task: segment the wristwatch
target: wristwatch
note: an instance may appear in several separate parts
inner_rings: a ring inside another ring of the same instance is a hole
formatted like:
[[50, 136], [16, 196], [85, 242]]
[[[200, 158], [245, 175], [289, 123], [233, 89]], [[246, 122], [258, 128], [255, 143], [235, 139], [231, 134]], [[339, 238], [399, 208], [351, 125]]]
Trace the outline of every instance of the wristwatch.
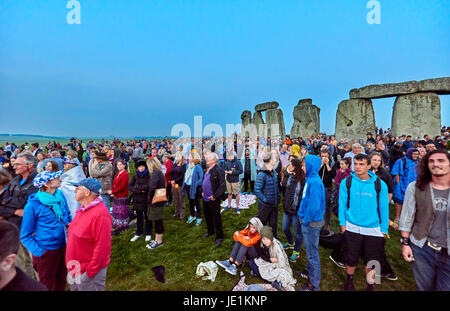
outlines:
[[410, 239], [406, 237], [401, 237], [400, 240], [401, 244], [404, 245], [409, 246], [410, 244]]

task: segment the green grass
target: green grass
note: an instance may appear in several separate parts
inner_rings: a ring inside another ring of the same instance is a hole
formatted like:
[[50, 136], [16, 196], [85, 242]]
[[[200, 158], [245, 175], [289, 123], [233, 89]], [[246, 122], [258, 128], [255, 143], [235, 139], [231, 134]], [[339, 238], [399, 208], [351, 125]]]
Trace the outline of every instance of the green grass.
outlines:
[[[236, 214], [234, 210], [225, 212], [222, 216], [225, 239], [221, 245], [214, 247], [214, 236], [205, 239], [201, 237], [206, 231], [205, 221], [198, 227], [193, 224], [186, 224], [185, 220], [177, 220], [171, 217], [174, 213], [174, 206], [165, 209], [164, 222], [164, 245], [154, 250], [146, 249], [146, 241], [142, 238], [133, 243], [129, 242], [135, 231], [135, 226], [112, 238], [112, 245], [111, 262], [108, 269], [106, 286], [107, 290], [134, 291], [160, 290], [165, 291], [229, 291], [238, 280], [239, 276], [232, 276], [219, 267], [215, 282], [205, 281], [196, 276], [196, 267], [201, 262], [223, 260], [229, 257], [234, 243], [232, 235], [235, 231], [244, 229], [250, 218], [257, 214], [257, 202], [248, 209], [242, 210], [240, 215]], [[376, 290], [391, 291], [400, 290], [405, 291], [416, 290], [415, 282], [411, 270], [410, 265], [404, 262], [401, 256], [400, 233], [390, 228], [390, 238], [386, 243], [386, 251], [388, 260], [398, 277], [398, 281], [391, 281], [381, 278], [381, 284], [376, 286]], [[341, 290], [346, 278], [344, 269], [339, 268], [328, 258], [332, 250], [320, 246], [321, 274], [321, 290], [330, 291]], [[355, 273], [355, 285], [358, 290], [364, 290], [366, 286], [362, 260]], [[151, 268], [159, 265], [165, 265], [165, 283], [158, 282], [153, 275]], [[306, 256], [303, 246], [299, 258], [296, 263], [290, 263], [293, 271], [306, 269]], [[278, 235], [281, 242], [286, 242], [285, 236], [281, 229], [283, 208], [279, 204]], [[261, 283], [261, 280], [250, 276], [248, 264], [242, 268], [246, 276], [246, 284]], [[337, 218], [333, 216], [332, 221], [332, 230], [338, 232]], [[305, 280], [298, 278], [297, 286], [305, 284]], [[287, 256], [291, 255], [292, 250], [287, 250]], [[133, 174], [134, 170], [131, 164], [130, 170]], [[391, 214], [395, 211], [391, 207]], [[188, 202], [186, 206], [188, 212]]]

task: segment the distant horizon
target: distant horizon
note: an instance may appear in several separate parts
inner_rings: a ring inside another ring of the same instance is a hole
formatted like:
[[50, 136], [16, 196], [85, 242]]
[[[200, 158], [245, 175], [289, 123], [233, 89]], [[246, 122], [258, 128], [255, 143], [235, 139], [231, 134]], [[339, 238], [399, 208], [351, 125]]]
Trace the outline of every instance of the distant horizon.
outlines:
[[[450, 18], [450, 0], [386, 1], [381, 0], [311, 1], [286, 0], [198, 1], [134, 0], [99, 1], [77, 0], [81, 4], [79, 25], [68, 22], [70, 10], [66, 7], [67, 1], [33, 1], [1, 0], [0, 5], [0, 101], [3, 109], [0, 115], [0, 132], [34, 133], [39, 132], [52, 137], [67, 137], [74, 133], [82, 137], [89, 137], [93, 133], [98, 137], [133, 137], [152, 132], [152, 136], [169, 136], [174, 125], [185, 124], [193, 129], [194, 116], [202, 115], [204, 124], [217, 124], [224, 129], [226, 124], [239, 124], [242, 111], [249, 110], [264, 102], [277, 101], [283, 112], [286, 133], [290, 132], [294, 122], [293, 111], [300, 99], [311, 98], [312, 104], [320, 108], [320, 132], [335, 133], [336, 113], [340, 101], [349, 99], [349, 90], [375, 84], [394, 83], [450, 76]], [[372, 99], [376, 125], [384, 129], [390, 128], [395, 97]], [[450, 124], [450, 96], [440, 97], [442, 124]], [[379, 20], [372, 18], [369, 2], [379, 3]]]

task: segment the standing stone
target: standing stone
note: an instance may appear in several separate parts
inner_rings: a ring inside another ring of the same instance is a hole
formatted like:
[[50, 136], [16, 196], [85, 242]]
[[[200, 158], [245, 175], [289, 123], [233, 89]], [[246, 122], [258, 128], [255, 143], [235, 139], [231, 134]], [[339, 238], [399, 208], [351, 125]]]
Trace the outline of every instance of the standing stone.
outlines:
[[432, 137], [440, 135], [441, 119], [441, 108], [439, 96], [437, 94], [429, 92], [412, 94], [398, 96], [395, 101], [393, 109], [391, 132], [393, 136], [408, 135], [415, 137], [423, 137], [423, 135], [428, 134]]
[[263, 114], [259, 111], [255, 111], [257, 112], [254, 112], [252, 122], [256, 127], [256, 132], [257, 136], [263, 137], [267, 137], [267, 127], [264, 122], [262, 115]]
[[428, 79], [419, 81], [419, 92], [431, 92], [435, 93], [439, 95], [443, 95], [450, 94], [450, 77], [442, 77], [444, 78], [440, 78]]
[[305, 138], [311, 135], [317, 135], [320, 131], [320, 108], [312, 104], [312, 99], [301, 99], [295, 107], [293, 112], [294, 122], [292, 127], [290, 133], [292, 137], [301, 137]]
[[339, 103], [336, 115], [336, 120], [335, 135], [337, 139], [346, 138], [349, 142], [355, 139], [364, 138], [368, 132], [375, 133], [376, 126], [375, 123], [375, 117], [371, 99], [350, 99], [348, 100], [344, 100]]
[[278, 108], [279, 104], [278, 102], [274, 101], [272, 102], [268, 102], [256, 105], [255, 107], [255, 111], [260, 112], [265, 111], [269, 109], [274, 109]]
[[251, 111], [247, 110], [246, 110], [242, 112], [241, 116], [242, 124], [241, 135], [244, 137], [256, 138], [257, 134], [255, 125], [252, 122], [252, 115]]
[[268, 136], [273, 137], [280, 136], [280, 137], [283, 141], [285, 137], [285, 127], [284, 122], [283, 113], [281, 109], [268, 109], [266, 112], [267, 135]]
[[390, 97], [402, 95], [407, 94], [415, 93], [419, 91], [419, 83], [416, 81], [409, 81], [407, 82], [396, 83], [380, 84], [376, 84], [367, 86], [357, 89], [352, 89], [349, 94], [351, 99], [369, 99]]

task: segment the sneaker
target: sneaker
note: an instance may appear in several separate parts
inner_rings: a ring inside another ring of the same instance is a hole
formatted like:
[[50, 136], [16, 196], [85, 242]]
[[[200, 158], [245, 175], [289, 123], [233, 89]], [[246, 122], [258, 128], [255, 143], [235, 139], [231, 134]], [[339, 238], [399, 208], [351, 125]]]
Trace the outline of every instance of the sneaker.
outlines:
[[398, 277], [393, 273], [389, 274], [384, 274], [380, 275], [380, 276], [392, 281], [394, 281], [398, 280]]
[[374, 291], [374, 284], [369, 284], [367, 283], [366, 291]]
[[345, 265], [342, 263], [338, 261], [337, 261], [330, 255], [329, 257], [332, 261], [334, 263], [339, 267], [345, 269]]
[[250, 195], [254, 195], [252, 191], [250, 194]]
[[292, 262], [296, 262], [296, 261], [299, 257], [299, 252], [295, 251], [294, 250], [290, 258], [288, 259]]
[[301, 277], [305, 279], [309, 280], [309, 276], [307, 270], [303, 270], [305, 271], [297, 271], [296, 274]]
[[314, 291], [315, 289], [315, 287], [310, 283], [308, 283], [308, 284], [297, 288], [296, 290], [299, 291]]
[[237, 273], [237, 268], [235, 264], [230, 265], [227, 269], [226, 267], [225, 271], [228, 273], [232, 275], [236, 275]]
[[239, 216], [240, 212], [240, 209], [238, 208], [236, 208], [236, 212]]
[[215, 262], [220, 266], [225, 269], [228, 269], [231, 265], [232, 264], [228, 261], [230, 260], [226, 260], [220, 261], [216, 260]]
[[146, 246], [149, 249], [154, 249], [159, 247], [163, 245], [163, 242], [159, 243], [158, 243], [155, 241], [151, 241], [151, 243]]
[[146, 235], [145, 240], [146, 241], [151, 241], [151, 235]]
[[256, 277], [257, 276], [255, 272], [252, 270], [250, 270], [250, 274], [252, 277]]
[[196, 221], [196, 226], [198, 226], [202, 223], [202, 219], [201, 218], [197, 218]]
[[216, 246], [220, 245], [223, 241], [223, 239], [216, 239], [214, 243], [214, 246]]
[[142, 236], [135, 235], [134, 237], [130, 239], [130, 242], [134, 242], [135, 241], [141, 237], [143, 236], [141, 235]]
[[282, 244], [282, 247], [285, 249], [294, 249], [294, 243], [286, 243]]
[[188, 221], [187, 219], [187, 224], [189, 224], [196, 220], [196, 217], [189, 216]]
[[220, 213], [221, 213], [230, 209], [231, 209], [231, 206], [226, 206], [228, 207], [223, 208]]

